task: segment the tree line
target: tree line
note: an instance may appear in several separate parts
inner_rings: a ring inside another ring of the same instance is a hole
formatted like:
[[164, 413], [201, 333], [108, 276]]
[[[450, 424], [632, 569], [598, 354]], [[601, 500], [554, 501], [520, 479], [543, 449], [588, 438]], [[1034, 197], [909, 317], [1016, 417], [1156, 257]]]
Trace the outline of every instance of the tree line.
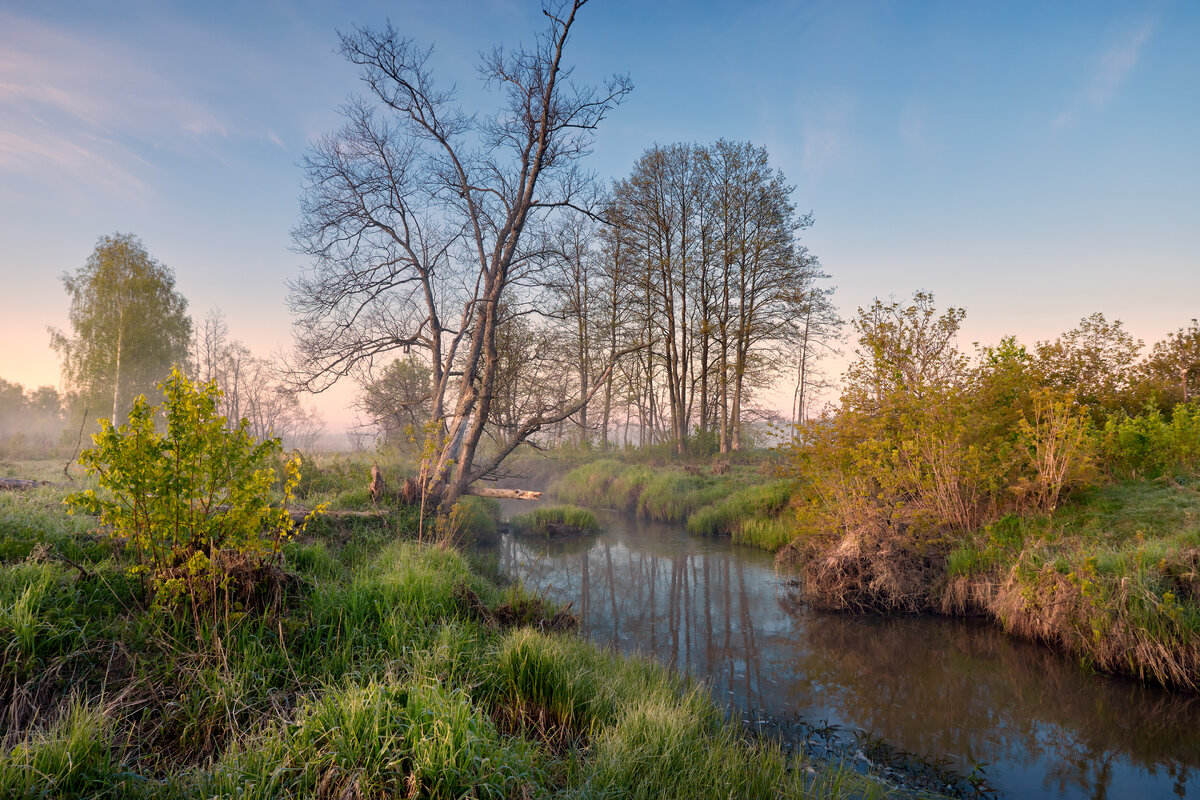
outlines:
[[343, 127], [315, 142], [304, 162], [306, 178], [295, 244], [313, 260], [291, 289], [296, 321], [296, 377], [306, 389], [319, 392], [342, 378], [357, 378], [367, 387], [361, 408], [387, 435], [419, 442], [423, 459], [417, 482], [424, 493], [450, 503], [472, 482], [495, 475], [506, 456], [523, 443], [667, 443], [677, 452], [710, 440], [720, 452], [741, 448], [753, 398], [774, 376], [787, 354], [802, 377], [796, 405], [804, 410], [812, 394], [814, 357], [833, 334], [835, 316], [819, 264], [799, 240], [813, 218], [797, 211], [788, 183], [760, 146], [726, 141], [651, 147], [626, 178], [606, 188], [582, 168], [596, 128], [633, 87], [619, 74], [593, 86], [576, 80], [565, 54], [584, 1], [546, 5], [547, 26], [530, 47], [485, 53], [479, 73], [498, 104], [492, 113], [465, 110], [434, 75], [431, 52], [391, 28], [358, 28], [340, 38], [342, 54], [358, 69], [366, 93], [345, 105]]
[[1009, 513], [1051, 513], [1072, 490], [1095, 483], [1101, 476], [1171, 476], [1200, 470], [1200, 410], [1195, 403], [1200, 380], [1200, 322], [1192, 320], [1147, 349], [1118, 321], [1096, 312], [1056, 338], [1026, 346], [1012, 335], [967, 354], [955, 340], [966, 311], [960, 308], [937, 309], [932, 293], [918, 292], [910, 300], [875, 301], [850, 320], [858, 344], [844, 377], [840, 402], [801, 428], [784, 450], [812, 499], [806, 529], [839, 537], [856, 531], [873, 539], [895, 536], [913, 542], [977, 530]]
[[198, 329], [186, 312], [188, 300], [176, 289], [174, 271], [154, 259], [135, 235], [118, 233], [101, 237], [84, 265], [62, 277], [69, 300], [69, 332], [51, 328], [51, 342], [61, 357], [65, 392], [45, 386], [27, 394], [21, 386], [0, 380], [0, 453], [10, 456], [33, 453], [42, 457], [67, 451], [103, 417], [121, 426], [138, 395], [157, 396], [157, 386], [176, 366], [201, 383], [216, 381], [223, 393], [218, 410], [232, 428], [246, 418], [251, 436], [260, 441], [279, 436], [291, 446], [311, 447], [324, 425], [314, 411], [303, 406], [298, 391], [289, 385], [277, 360], [255, 356], [243, 343], [229, 337], [227, 324], [219, 310], [209, 311]]

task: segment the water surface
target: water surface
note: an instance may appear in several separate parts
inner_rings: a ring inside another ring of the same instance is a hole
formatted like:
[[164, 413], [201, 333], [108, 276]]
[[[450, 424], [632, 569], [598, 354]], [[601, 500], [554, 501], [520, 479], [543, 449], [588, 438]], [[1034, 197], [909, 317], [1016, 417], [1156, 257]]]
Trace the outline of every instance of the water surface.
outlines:
[[647, 523], [619, 515], [603, 515], [604, 532], [561, 543], [505, 534], [495, 549], [502, 571], [556, 600], [573, 603], [586, 637], [625, 652], [643, 653], [707, 683], [737, 714], [775, 731], [833, 724], [849, 742], [855, 730], [866, 731], [905, 751], [934, 758], [945, 757], [963, 774], [985, 761], [989, 783], [1009, 798], [1200, 798], [1200, 700], [1121, 679], [1090, 674], [1047, 648], [1010, 639], [984, 623], [936, 618], [886, 618], [816, 612], [792, 601], [766, 553], [722, 540], [691, 537], [679, 527]]

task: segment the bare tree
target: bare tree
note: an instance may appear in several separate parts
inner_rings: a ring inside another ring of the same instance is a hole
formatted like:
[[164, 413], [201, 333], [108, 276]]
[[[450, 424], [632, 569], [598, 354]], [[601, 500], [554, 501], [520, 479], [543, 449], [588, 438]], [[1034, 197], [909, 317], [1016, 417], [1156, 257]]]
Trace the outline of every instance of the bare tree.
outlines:
[[304, 408], [297, 390], [286, 383], [278, 358], [266, 359], [255, 356], [241, 340], [229, 339], [229, 329], [223, 313], [217, 308], [208, 312], [194, 338], [192, 346], [194, 357], [193, 372], [197, 379], [206, 382], [215, 381], [222, 392], [218, 410], [232, 429], [244, 419], [248, 422], [250, 434], [259, 441], [278, 436], [288, 447], [310, 450], [324, 429], [324, 422], [314, 408]]
[[[682, 453], [695, 423], [704, 434], [716, 427], [720, 452], [740, 449], [743, 413], [752, 392], [776, 379], [788, 341], [797, 333], [797, 320], [821, 294], [814, 294], [816, 281], [823, 278], [817, 261], [799, 241], [799, 234], [812, 224], [812, 215], [797, 213], [783, 175], [771, 166], [765, 148], [722, 140], [707, 146], [684, 144], [651, 147], [640, 157], [629, 177], [617, 183], [614, 192], [625, 248], [638, 269], [628, 280], [638, 300], [635, 315], [648, 348], [636, 371], [638, 406], [644, 429], [658, 430], [657, 417], [664, 415], [675, 452]], [[806, 348], [806, 365], [814, 350]]]
[[346, 124], [340, 131], [317, 142], [306, 159], [307, 180], [295, 242], [315, 263], [292, 287], [300, 382], [318, 392], [365, 362], [405, 349], [420, 351], [430, 370], [432, 406], [427, 453], [418, 475], [422, 492], [447, 508], [474, 481], [489, 473], [516, 447], [542, 428], [576, 413], [589, 395], [533, 408], [482, 459], [477, 448], [492, 416], [500, 362], [497, 339], [502, 307], [512, 311], [522, 300], [516, 287], [538, 267], [539, 231], [558, 210], [576, 207], [590, 183], [578, 164], [588, 150], [594, 128], [632, 87], [625, 77], [610, 78], [602, 90], [576, 84], [562, 58], [583, 0], [544, 7], [548, 25], [531, 49], [495, 49], [483, 58], [480, 72], [486, 88], [498, 91], [504, 102], [492, 117], [469, 113], [457, 107], [453, 91], [437, 87], [430, 66], [431, 49], [420, 49], [391, 28], [362, 28], [341, 36], [341, 53], [358, 68], [371, 98], [351, 101], [344, 110]]
[[829, 384], [819, 366], [820, 359], [824, 356], [837, 353], [843, 323], [832, 300], [833, 287], [822, 286], [819, 282], [829, 279], [814, 258], [802, 271], [803, 277], [791, 291], [786, 294], [786, 300], [790, 308], [787, 324], [789, 348], [795, 361], [795, 380], [793, 392], [792, 424], [797, 425], [807, 420], [813, 398], [819, 391], [828, 388]]

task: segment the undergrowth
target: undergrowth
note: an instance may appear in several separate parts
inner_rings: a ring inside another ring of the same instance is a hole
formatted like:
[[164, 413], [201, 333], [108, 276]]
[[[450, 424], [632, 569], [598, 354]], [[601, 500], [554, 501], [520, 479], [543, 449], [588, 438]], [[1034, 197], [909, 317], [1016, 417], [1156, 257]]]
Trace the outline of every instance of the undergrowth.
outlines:
[[409, 797], [858, 797], [882, 794], [880, 785], [854, 773], [784, 755], [774, 745], [748, 740], [706, 693], [652, 663], [603, 651], [572, 635], [548, 633], [562, 614], [515, 587], [502, 588], [473, 570], [457, 550], [398, 539], [395, 519], [360, 518], [312, 525], [303, 538], [282, 546], [284, 580], [273, 604], [230, 608], [225, 620], [180, 616], [152, 603], [151, 592], [128, 573], [129, 555], [100, 532], [61, 512], [62, 491], [49, 488], [0, 497], [0, 797], [192, 798]]

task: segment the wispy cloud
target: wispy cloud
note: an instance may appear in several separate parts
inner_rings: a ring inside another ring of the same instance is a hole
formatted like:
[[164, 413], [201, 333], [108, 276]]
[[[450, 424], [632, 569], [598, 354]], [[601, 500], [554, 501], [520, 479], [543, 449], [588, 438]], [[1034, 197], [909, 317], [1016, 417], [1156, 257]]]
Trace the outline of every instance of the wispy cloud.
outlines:
[[34, 131], [35, 135], [26, 132], [0, 129], [0, 173], [6, 172], [44, 175], [47, 167], [108, 194], [126, 197], [142, 197], [149, 191], [146, 183], [132, 170], [123, 165], [120, 153], [115, 153], [101, 141], [90, 143], [75, 141], [52, 130]]
[[1136, 66], [1143, 48], [1153, 32], [1154, 23], [1147, 22], [1128, 32], [1121, 41], [1103, 53], [1094, 67], [1087, 83], [1076, 95], [1065, 109], [1053, 120], [1053, 128], [1057, 130], [1074, 124], [1085, 112], [1101, 110], [1113, 100], [1128, 75]]
[[126, 195], [145, 195], [147, 163], [140, 154], [155, 149], [175, 150], [196, 144], [196, 139], [228, 138], [232, 126], [220, 115], [156, 70], [150, 53], [134, 52], [128, 44], [59, 28], [10, 13], [0, 14], [0, 172], [55, 173], [76, 183]]
[[802, 144], [801, 169], [810, 175], [819, 175], [843, 156], [848, 143], [848, 130], [854, 109], [853, 99], [847, 95], [839, 94], [815, 105], [806, 102], [801, 112], [803, 120], [801, 124]]

